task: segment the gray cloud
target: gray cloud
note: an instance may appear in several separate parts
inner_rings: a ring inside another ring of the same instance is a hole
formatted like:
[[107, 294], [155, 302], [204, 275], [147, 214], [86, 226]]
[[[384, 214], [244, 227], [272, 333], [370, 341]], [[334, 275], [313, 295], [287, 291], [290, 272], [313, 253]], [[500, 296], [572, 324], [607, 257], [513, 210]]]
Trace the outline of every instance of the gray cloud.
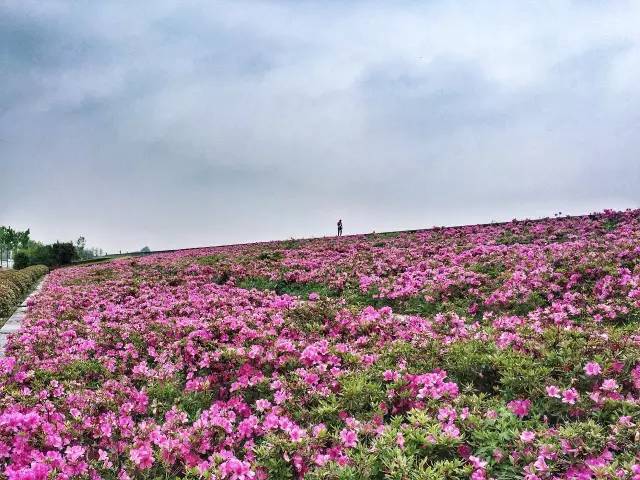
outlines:
[[5, 2], [0, 8], [0, 158], [3, 186], [0, 190], [0, 222], [31, 229], [42, 240], [70, 239], [84, 233], [90, 243], [110, 249], [162, 248], [329, 234], [338, 216], [344, 218], [346, 230], [362, 232], [492, 220], [638, 206], [640, 101], [640, 6], [634, 2], [543, 1], [527, 4], [497, 1], [463, 2], [259, 2], [255, 1], [167, 2]]

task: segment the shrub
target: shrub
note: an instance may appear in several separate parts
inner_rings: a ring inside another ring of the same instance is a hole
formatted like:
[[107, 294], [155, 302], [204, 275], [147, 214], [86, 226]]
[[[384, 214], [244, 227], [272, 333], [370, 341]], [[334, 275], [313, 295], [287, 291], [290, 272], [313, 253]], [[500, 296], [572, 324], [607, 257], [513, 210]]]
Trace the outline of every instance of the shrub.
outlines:
[[50, 246], [52, 252], [53, 266], [69, 265], [71, 261], [77, 258], [77, 253], [74, 245], [70, 242], [56, 242]]
[[254, 289], [259, 290], [269, 290], [274, 291], [279, 295], [285, 294], [307, 298], [309, 294], [316, 293], [321, 296], [331, 297], [335, 297], [339, 294], [327, 285], [318, 283], [306, 283], [290, 282], [282, 279], [278, 280], [274, 280], [264, 277], [248, 277], [239, 282], [238, 286], [248, 290]]
[[43, 265], [38, 265], [25, 268], [21, 270], [12, 270], [0, 272], [0, 316], [6, 316], [11, 312], [22, 296], [26, 294], [36, 281], [39, 278], [47, 272], [48, 268]]
[[[29, 265], [45, 265], [49, 267], [56, 267], [70, 264], [74, 260], [78, 257], [76, 249], [72, 242], [57, 242], [53, 244], [47, 245], [32, 241], [28, 247], [17, 252], [15, 261], [19, 262], [17, 268], [23, 268]], [[16, 257], [20, 256], [19, 261]]]
[[15, 270], [19, 270], [27, 267], [30, 265], [30, 261], [29, 257], [27, 253], [23, 251], [18, 251], [14, 256], [14, 262], [13, 267]]

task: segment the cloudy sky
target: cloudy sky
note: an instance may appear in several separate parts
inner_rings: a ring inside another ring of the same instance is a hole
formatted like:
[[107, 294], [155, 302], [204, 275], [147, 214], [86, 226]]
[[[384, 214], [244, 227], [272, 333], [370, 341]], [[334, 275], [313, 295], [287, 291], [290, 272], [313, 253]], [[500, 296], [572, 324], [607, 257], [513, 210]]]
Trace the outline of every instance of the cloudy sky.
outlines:
[[332, 234], [338, 217], [344, 220], [345, 233], [380, 231], [542, 216], [640, 206], [640, 2], [587, 0], [485, 1], [364, 1], [360, 0], [222, 1], [3, 1], [0, 11], [0, 224], [31, 228], [34, 238], [46, 241], [72, 239], [83, 233], [89, 244], [109, 250], [158, 249]]

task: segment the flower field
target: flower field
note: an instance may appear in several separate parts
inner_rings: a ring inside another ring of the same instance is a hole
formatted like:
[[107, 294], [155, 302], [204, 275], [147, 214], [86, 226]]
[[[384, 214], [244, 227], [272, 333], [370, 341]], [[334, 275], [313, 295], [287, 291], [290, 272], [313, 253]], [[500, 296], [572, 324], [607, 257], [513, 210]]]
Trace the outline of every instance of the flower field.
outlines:
[[53, 271], [32, 304], [22, 331], [10, 339], [5, 358], [0, 359], [0, 469], [8, 479], [97, 478], [334, 479], [640, 479], [640, 210], [501, 224], [197, 249]]

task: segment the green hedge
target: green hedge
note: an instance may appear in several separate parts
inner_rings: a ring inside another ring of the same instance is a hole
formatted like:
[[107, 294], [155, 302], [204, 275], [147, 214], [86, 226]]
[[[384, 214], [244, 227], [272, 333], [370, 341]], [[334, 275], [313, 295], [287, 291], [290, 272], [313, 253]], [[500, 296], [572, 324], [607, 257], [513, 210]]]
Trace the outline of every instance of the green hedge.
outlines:
[[42, 276], [48, 272], [48, 267], [41, 265], [35, 265], [19, 270], [12, 270], [0, 271], [0, 317], [7, 316], [36, 282]]

